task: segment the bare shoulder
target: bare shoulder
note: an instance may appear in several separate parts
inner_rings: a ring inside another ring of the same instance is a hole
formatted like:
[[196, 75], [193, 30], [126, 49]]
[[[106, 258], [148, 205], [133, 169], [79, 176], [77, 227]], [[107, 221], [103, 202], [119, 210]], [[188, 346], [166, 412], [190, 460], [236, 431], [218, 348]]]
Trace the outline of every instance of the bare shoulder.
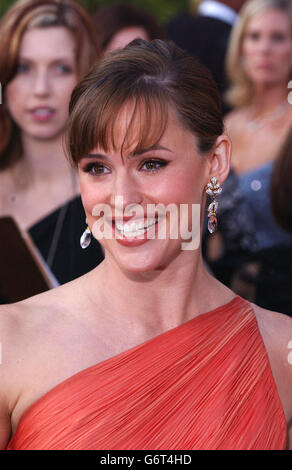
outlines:
[[53, 317], [56, 319], [58, 312], [56, 308], [56, 296], [54, 290], [32, 297], [23, 301], [6, 305], [0, 306], [0, 339], [2, 350], [2, 360], [1, 367], [3, 379], [3, 372], [7, 378], [6, 383], [8, 385], [10, 381], [8, 377], [12, 378], [16, 369], [25, 365], [25, 361], [28, 356], [29, 349], [33, 348], [38, 341], [41, 335], [48, 334]]
[[265, 309], [257, 305], [252, 304], [257, 320], [261, 332], [265, 337], [267, 341], [269, 337], [273, 338], [273, 342], [276, 346], [284, 342], [287, 349], [288, 345], [287, 340], [292, 342], [292, 317], [281, 313]]
[[87, 275], [59, 287], [14, 304], [0, 306], [0, 341], [2, 345], [2, 367], [0, 375], [0, 448], [5, 448], [10, 436], [16, 431], [20, 418], [27, 409], [44, 394], [69, 377], [98, 361], [97, 335], [95, 326], [99, 324], [94, 322], [94, 329], [89, 323], [86, 316], [87, 306], [84, 293]]
[[289, 434], [290, 446], [292, 449], [292, 317], [278, 312], [267, 310], [256, 305], [252, 304], [260, 332], [268, 354], [273, 375], [284, 411], [286, 416]]
[[[278, 312], [268, 310], [253, 304], [252, 304], [259, 328], [268, 353], [271, 358], [276, 361], [287, 374], [291, 381], [291, 388], [292, 386], [292, 357], [290, 361], [292, 349], [292, 317]], [[291, 419], [292, 417], [292, 402], [291, 404]], [[292, 398], [292, 387], [291, 389], [291, 400]]]
[[76, 294], [78, 297], [78, 282], [72, 280], [72, 283], [50, 290], [17, 303], [0, 306], [0, 340], [2, 348], [2, 380], [4, 380], [5, 389], [9, 391], [9, 395], [8, 406], [10, 410], [14, 408], [14, 402], [21, 391], [21, 371], [25, 371], [31, 368], [33, 361], [49, 354], [49, 350], [46, 344], [62, 344], [62, 338], [63, 332], [69, 329], [71, 308], [73, 310], [73, 305], [77, 303]]

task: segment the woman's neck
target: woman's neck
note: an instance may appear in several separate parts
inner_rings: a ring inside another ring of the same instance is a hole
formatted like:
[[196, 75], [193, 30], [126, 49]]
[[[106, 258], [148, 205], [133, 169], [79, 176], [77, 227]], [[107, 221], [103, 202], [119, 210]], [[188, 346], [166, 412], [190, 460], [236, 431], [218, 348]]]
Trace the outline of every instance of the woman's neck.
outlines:
[[[235, 295], [216, 280], [204, 269], [201, 252], [197, 249], [191, 257], [188, 251], [178, 256], [176, 260], [164, 270], [130, 276], [125, 275], [117, 265], [108, 257], [94, 270], [89, 274], [90, 280], [88, 294], [96, 312], [101, 310], [115, 319], [121, 316], [121, 320], [137, 326], [143, 331], [147, 330], [157, 334], [168, 329], [173, 328], [189, 320], [199, 314], [213, 309], [229, 301]], [[114, 291], [116, 296], [111, 296]]]
[[263, 87], [259, 87], [255, 88], [251, 105], [249, 106], [252, 108], [254, 115], [262, 115], [272, 111], [278, 106], [287, 102], [288, 90], [285, 86], [281, 85], [282, 86], [276, 85], [278, 86]]

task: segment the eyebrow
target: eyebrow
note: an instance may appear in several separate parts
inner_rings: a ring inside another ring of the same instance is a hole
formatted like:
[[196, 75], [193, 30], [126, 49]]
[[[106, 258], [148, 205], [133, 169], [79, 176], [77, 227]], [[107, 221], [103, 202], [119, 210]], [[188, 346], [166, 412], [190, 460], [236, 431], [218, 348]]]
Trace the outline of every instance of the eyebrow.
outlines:
[[[132, 154], [129, 155], [128, 158], [134, 158], [149, 152], [152, 151], [162, 150], [167, 151], [172, 153], [174, 152], [166, 147], [159, 145], [155, 145], [151, 147], [146, 149], [141, 149]], [[97, 158], [103, 160], [108, 160], [108, 158], [106, 155], [99, 153], [85, 153], [82, 158]]]
[[[66, 62], [70, 62], [74, 57], [73, 56], [68, 57], [68, 56], [66, 57], [57, 57], [52, 60], [52, 63]], [[20, 61], [24, 61], [32, 63], [37, 62], [39, 61], [32, 58], [25, 56], [19, 56], [18, 60]]]

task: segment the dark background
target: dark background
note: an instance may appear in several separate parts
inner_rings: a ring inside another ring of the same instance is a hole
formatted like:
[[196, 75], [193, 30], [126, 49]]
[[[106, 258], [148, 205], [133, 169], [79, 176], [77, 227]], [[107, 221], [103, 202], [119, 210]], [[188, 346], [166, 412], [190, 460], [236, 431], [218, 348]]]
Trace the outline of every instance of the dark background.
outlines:
[[[178, 12], [184, 9], [195, 8], [194, 6], [199, 0], [127, 0], [127, 3], [134, 5], [143, 9], [153, 14], [162, 25], [168, 21], [171, 18]], [[90, 12], [96, 11], [100, 7], [108, 4], [115, 3], [121, 3], [116, 0], [76, 0], [86, 8]], [[0, 0], [0, 17], [15, 1], [13, 0]]]

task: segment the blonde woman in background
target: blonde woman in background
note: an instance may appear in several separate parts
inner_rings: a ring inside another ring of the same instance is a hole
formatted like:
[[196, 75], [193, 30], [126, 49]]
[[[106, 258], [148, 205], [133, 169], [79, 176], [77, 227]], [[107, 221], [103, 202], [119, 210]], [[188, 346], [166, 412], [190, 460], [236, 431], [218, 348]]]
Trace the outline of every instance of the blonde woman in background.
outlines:
[[[271, 176], [275, 160], [292, 124], [292, 108], [288, 102], [288, 83], [291, 77], [292, 57], [292, 6], [289, 0], [250, 0], [242, 8], [232, 32], [227, 57], [227, 69], [231, 84], [226, 96], [228, 103], [235, 109], [227, 115], [225, 121], [227, 132], [231, 139], [233, 148], [231, 161], [232, 171], [223, 190], [219, 205], [219, 217], [221, 221], [221, 231], [219, 226], [219, 233], [213, 240], [208, 242], [209, 255], [217, 261], [211, 265], [219, 278], [230, 281], [232, 269], [239, 266], [263, 250], [270, 249], [280, 244], [292, 244], [292, 236], [278, 225], [271, 211], [269, 190]], [[231, 252], [233, 261], [226, 261]], [[257, 271], [251, 275], [257, 275]]]
[[226, 118], [226, 126], [233, 143], [232, 167], [238, 175], [250, 171], [275, 159], [292, 122], [292, 108], [287, 101], [288, 83], [291, 77], [292, 59], [292, 6], [290, 0], [250, 0], [242, 9], [237, 22], [233, 30], [227, 56], [227, 71], [232, 84], [226, 96], [229, 104], [235, 108]]

